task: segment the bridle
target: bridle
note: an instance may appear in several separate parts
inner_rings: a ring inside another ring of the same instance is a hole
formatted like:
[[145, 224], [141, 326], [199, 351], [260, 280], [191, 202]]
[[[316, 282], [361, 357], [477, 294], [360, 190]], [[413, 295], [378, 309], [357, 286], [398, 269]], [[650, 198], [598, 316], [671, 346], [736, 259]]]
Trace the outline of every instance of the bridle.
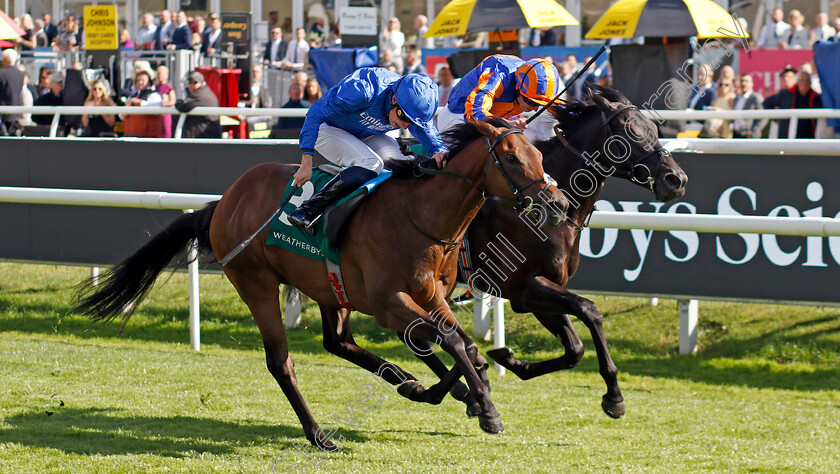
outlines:
[[[664, 156], [668, 154], [667, 150], [661, 147], [654, 148], [642, 156], [635, 159], [631, 156], [627, 158], [632, 165], [631, 170], [619, 170], [608, 168], [588, 155], [580, 152], [568, 142], [558, 124], [554, 128], [555, 134], [564, 146], [577, 156], [583, 160], [586, 165], [594, 169], [602, 176], [614, 175], [626, 179], [643, 186], [647, 186], [653, 191], [655, 180], [663, 163]], [[615, 135], [609, 125], [621, 112], [630, 109], [639, 109], [635, 105], [625, 104], [608, 116], [601, 109], [600, 113], [604, 129], [607, 136], [606, 142]], [[656, 153], [659, 158], [653, 171], [643, 162]], [[647, 175], [642, 179], [638, 177], [637, 170], [645, 170]]]
[[480, 193], [483, 199], [494, 200], [519, 210], [531, 211], [535, 201], [529, 196], [522, 194], [526, 189], [535, 184], [545, 182], [546, 186], [557, 185], [551, 177], [544, 173], [543, 177], [534, 180], [521, 187], [515, 184], [506, 171], [499, 158], [495, 149], [506, 136], [512, 134], [522, 134], [522, 130], [512, 128], [504, 131], [491, 143], [490, 139], [485, 136], [485, 142], [488, 148], [489, 156], [485, 163], [481, 181], [486, 184], [486, 176], [492, 159], [500, 173], [514, 194], [514, 199], [509, 199], [490, 194], [486, 190], [481, 188], [469, 178], [459, 173], [453, 171], [441, 170], [426, 167], [421, 163], [416, 166], [422, 174], [455, 176], [468, 182]]
[[[534, 180], [521, 187], [515, 184], [505, 169], [495, 149], [507, 135], [524, 132], [521, 130], [512, 128], [504, 131], [491, 142], [487, 136], [484, 137], [488, 149], [489, 155], [485, 163], [480, 183], [486, 185], [486, 176], [492, 160], [514, 194], [514, 199], [509, 199], [489, 194], [486, 189], [481, 189], [478, 184], [468, 177], [456, 172], [425, 167], [422, 162], [415, 165], [421, 174], [454, 176], [466, 181], [481, 194], [482, 199], [493, 200], [522, 211], [526, 213], [531, 211], [535, 203], [532, 197], [522, 194], [525, 190], [535, 184], [542, 182], [546, 183], [545, 188], [551, 186], [557, 186], [556, 182], [546, 173], [540, 178]], [[409, 220], [420, 233], [434, 241], [446, 245], [457, 245], [461, 242], [444, 241], [429, 234], [415, 224], [409, 214]]]

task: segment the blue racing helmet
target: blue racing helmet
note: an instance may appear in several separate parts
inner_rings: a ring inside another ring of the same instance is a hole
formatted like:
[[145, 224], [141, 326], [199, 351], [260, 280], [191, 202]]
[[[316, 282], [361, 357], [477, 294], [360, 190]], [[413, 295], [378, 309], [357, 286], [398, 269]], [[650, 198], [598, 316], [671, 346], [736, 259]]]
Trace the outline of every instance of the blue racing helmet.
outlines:
[[439, 104], [438, 97], [438, 86], [428, 76], [420, 74], [408, 74], [394, 83], [392, 87], [397, 104], [411, 122], [419, 125], [431, 122], [435, 114]]

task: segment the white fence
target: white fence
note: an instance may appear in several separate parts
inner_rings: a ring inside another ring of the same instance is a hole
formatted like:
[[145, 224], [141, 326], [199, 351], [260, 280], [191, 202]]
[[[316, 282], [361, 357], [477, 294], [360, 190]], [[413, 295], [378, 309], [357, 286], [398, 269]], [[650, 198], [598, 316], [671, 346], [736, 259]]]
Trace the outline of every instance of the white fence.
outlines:
[[[639, 229], [654, 230], [682, 230], [728, 234], [743, 233], [754, 233], [807, 236], [840, 236], [840, 219], [806, 217], [802, 218], [786, 217], [663, 214], [595, 211], [589, 225], [594, 228]], [[0, 187], [0, 202], [39, 204], [50, 204], [187, 210], [201, 207], [207, 202], [219, 199], [220, 195], [155, 192], [136, 192], [15, 187]], [[190, 322], [191, 346], [196, 350], [200, 349], [198, 290], [198, 265], [196, 261], [189, 266], [190, 284]], [[692, 353], [696, 344], [697, 301], [684, 303], [685, 310], [681, 312], [681, 352]], [[496, 304], [495, 344], [499, 347], [504, 346], [504, 323], [500, 299]], [[289, 315], [289, 321], [295, 321], [294, 315]]]

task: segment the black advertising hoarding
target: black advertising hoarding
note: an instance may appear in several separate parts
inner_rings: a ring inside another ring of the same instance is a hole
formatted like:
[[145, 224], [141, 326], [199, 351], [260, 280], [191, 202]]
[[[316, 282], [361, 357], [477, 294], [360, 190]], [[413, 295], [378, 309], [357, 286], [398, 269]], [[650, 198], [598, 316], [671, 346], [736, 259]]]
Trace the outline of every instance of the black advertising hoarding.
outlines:
[[[581, 239], [581, 260], [579, 270], [569, 284], [570, 288], [621, 293], [719, 298], [840, 303], [840, 237], [801, 237], [748, 234], [714, 234], [683, 231], [655, 232], [641, 230], [585, 229]], [[669, 203], [656, 202], [651, 192], [616, 178], [609, 178], [597, 204], [598, 210], [643, 212], [812, 217], [840, 217], [840, 157], [728, 155], [676, 153], [675, 158], [689, 176], [686, 195], [682, 199]]]
[[[827, 303], [840, 304], [840, 237], [825, 238], [759, 235], [705, 234], [684, 231], [654, 232], [641, 230], [587, 229], [581, 238], [581, 263], [568, 288], [617, 293]], [[300, 158], [298, 146], [258, 143], [149, 142], [66, 140], [32, 140], [8, 138], [0, 140], [6, 153], [0, 154], [0, 186], [15, 186], [222, 194], [247, 168], [268, 161], [297, 164]], [[686, 197], [670, 203], [658, 203], [651, 192], [617, 178], [608, 179], [598, 209], [648, 212], [840, 217], [840, 157], [729, 155], [676, 153], [675, 158], [689, 176]], [[0, 259], [97, 264], [114, 263], [129, 255], [179, 215], [178, 211], [0, 203]]]

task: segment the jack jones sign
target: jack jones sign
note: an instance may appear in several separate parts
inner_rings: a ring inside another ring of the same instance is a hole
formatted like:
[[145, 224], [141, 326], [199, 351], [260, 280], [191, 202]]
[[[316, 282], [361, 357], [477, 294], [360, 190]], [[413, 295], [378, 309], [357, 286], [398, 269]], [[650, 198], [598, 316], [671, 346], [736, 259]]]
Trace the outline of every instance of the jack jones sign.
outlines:
[[[665, 295], [840, 303], [840, 237], [803, 237], [748, 234], [715, 234], [684, 231], [657, 232], [642, 230], [584, 229], [580, 241], [581, 266], [569, 284], [570, 288], [617, 292]], [[686, 196], [680, 200], [669, 203], [656, 202], [650, 192], [616, 178], [609, 178], [597, 204], [598, 210], [609, 211], [810, 217], [840, 217], [840, 185], [835, 178], [840, 175], [840, 157], [728, 155], [715, 155], [676, 153], [675, 158], [689, 176]]]

